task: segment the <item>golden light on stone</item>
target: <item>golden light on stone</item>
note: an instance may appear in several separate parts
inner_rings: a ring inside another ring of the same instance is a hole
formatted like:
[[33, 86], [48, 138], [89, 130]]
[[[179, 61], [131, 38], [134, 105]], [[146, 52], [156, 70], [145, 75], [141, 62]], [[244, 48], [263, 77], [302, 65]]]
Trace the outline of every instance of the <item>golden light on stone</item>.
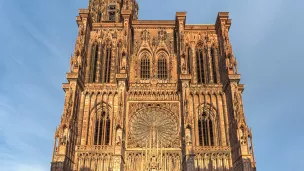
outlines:
[[62, 84], [65, 94], [64, 107], [60, 123], [55, 132], [54, 147], [51, 167], [51, 171], [200, 171], [256, 171], [251, 129], [247, 125], [243, 108], [242, 95], [245, 86], [240, 83], [240, 75], [237, 68], [237, 59], [233, 53], [228, 33], [231, 25], [231, 20], [228, 12], [219, 12], [215, 24], [186, 24], [186, 12], [177, 12], [174, 20], [138, 20], [138, 5], [136, 0], [115, 1], [111, 0], [90, 0], [88, 9], [79, 9], [79, 14], [76, 18], [78, 29], [75, 50], [71, 57], [70, 70], [67, 74], [67, 83]]

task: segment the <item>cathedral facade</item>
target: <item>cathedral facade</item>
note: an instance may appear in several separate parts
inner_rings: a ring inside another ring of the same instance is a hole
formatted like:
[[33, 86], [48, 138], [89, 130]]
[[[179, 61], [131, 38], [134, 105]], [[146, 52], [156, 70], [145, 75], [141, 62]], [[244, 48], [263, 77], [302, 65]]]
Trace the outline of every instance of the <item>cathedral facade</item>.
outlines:
[[186, 24], [186, 12], [177, 12], [175, 20], [138, 20], [138, 3], [134, 0], [90, 0], [88, 8], [79, 10], [79, 14], [76, 18], [79, 30], [74, 52], [70, 62], [70, 71], [66, 74], [68, 82], [63, 84], [65, 95], [64, 108], [60, 123], [55, 132], [54, 147], [51, 165], [51, 171], [256, 171], [251, 131], [247, 126], [243, 109], [242, 96], [244, 85], [240, 83], [240, 75], [237, 70], [237, 61], [233, 54], [228, 32], [231, 25], [228, 12], [219, 12], [215, 24]]

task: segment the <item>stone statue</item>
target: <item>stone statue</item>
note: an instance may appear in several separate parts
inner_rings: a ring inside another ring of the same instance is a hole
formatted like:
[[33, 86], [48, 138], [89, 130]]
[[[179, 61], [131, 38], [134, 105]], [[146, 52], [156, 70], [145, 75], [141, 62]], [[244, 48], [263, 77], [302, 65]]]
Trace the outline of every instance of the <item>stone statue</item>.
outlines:
[[237, 74], [238, 72], [237, 67], [237, 63], [236, 59], [233, 54], [231, 54], [227, 57], [229, 58], [226, 58], [226, 67], [228, 70], [232, 70], [234, 74]]
[[124, 53], [122, 57], [121, 69], [124, 70], [126, 69], [126, 56]]

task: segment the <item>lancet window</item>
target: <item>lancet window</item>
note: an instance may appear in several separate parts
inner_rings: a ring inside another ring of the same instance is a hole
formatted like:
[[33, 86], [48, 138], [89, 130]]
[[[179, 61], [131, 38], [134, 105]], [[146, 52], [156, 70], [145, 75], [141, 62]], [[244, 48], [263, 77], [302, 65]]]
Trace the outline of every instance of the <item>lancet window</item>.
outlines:
[[94, 133], [94, 145], [109, 145], [110, 143], [110, 135], [111, 121], [109, 116], [106, 111], [102, 111], [97, 113], [97, 117], [95, 121], [94, 128], [95, 126]]
[[104, 83], [108, 83], [110, 82], [111, 70], [111, 61], [112, 51], [110, 47], [109, 47], [107, 48], [106, 49], [106, 54], [104, 64], [104, 70], [103, 81]]
[[91, 61], [90, 70], [90, 82], [95, 82], [96, 77], [97, 65], [98, 57], [99, 47], [98, 49], [98, 44], [97, 44], [93, 46]]
[[197, 49], [196, 52], [196, 57], [197, 73], [197, 81], [200, 85], [201, 84], [205, 83], [205, 72], [204, 68], [205, 70], [204, 63], [204, 58], [203, 54], [204, 54], [203, 50], [200, 48], [201, 49]]
[[141, 71], [140, 75], [141, 79], [149, 79], [150, 77], [150, 60], [147, 54], [145, 53], [144, 53], [141, 59], [141, 63], [140, 66], [141, 70], [139, 71]]
[[199, 136], [199, 145], [202, 146], [214, 146], [214, 124], [212, 119], [210, 115], [209, 115], [204, 111], [200, 116], [198, 122], [198, 126], [199, 132], [198, 130]]
[[168, 72], [167, 61], [164, 54], [161, 54], [158, 60], [158, 78], [164, 80], [168, 78]]

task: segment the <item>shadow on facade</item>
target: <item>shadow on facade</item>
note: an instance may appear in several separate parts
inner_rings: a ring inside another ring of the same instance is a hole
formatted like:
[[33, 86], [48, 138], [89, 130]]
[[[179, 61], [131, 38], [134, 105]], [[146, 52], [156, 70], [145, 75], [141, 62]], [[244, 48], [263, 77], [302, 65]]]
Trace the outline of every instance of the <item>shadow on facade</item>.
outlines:
[[91, 169], [89, 168], [82, 168], [78, 171], [91, 171]]
[[[186, 167], [187, 167], [187, 171], [204, 171], [208, 170], [217, 171], [224, 171], [222, 170], [228, 171], [232, 171], [232, 167], [228, 167], [214, 166], [211, 164], [213, 162], [209, 162], [209, 163], [206, 167], [200, 166], [195, 165], [195, 157], [193, 156], [191, 157], [189, 157], [186, 162], [187, 162]], [[243, 159], [243, 161], [239, 163], [239, 164], [235, 166], [234, 171], [256, 171], [256, 167], [255, 163], [251, 163], [253, 162], [249, 159]], [[186, 170], [185, 168], [182, 170]]]

